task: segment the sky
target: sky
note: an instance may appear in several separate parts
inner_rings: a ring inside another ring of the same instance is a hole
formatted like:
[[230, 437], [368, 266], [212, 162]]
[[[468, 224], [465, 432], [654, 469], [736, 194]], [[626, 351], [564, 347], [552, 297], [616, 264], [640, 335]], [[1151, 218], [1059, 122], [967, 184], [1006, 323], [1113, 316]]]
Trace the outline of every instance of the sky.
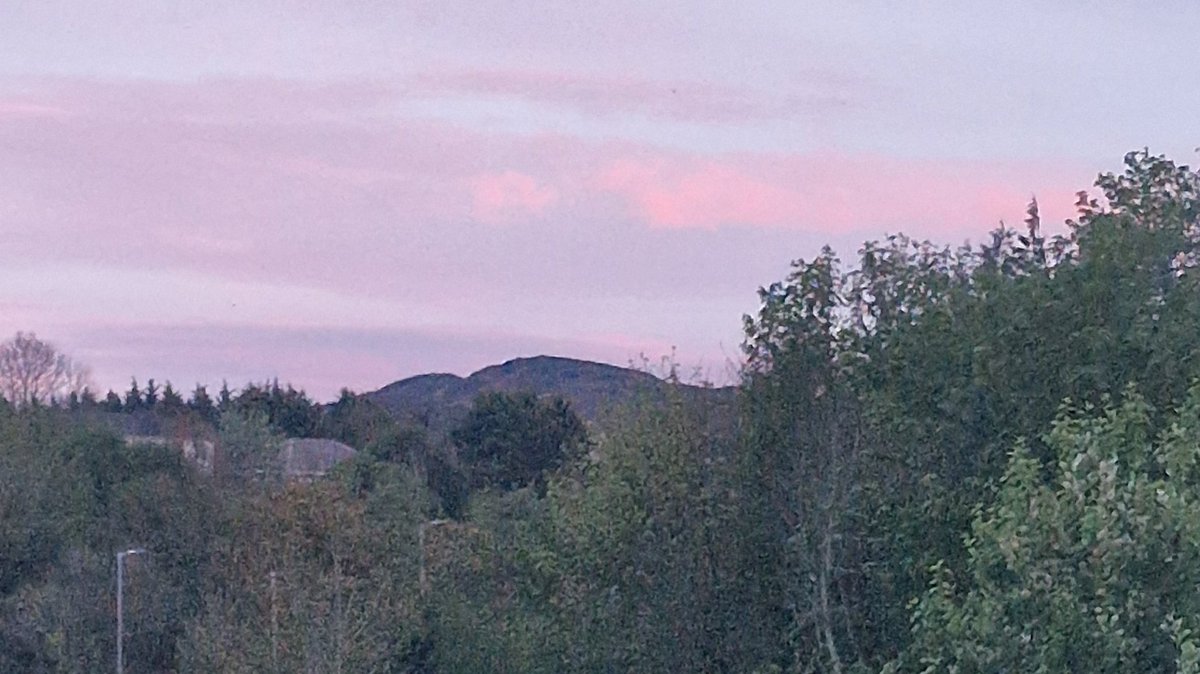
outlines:
[[1074, 194], [1140, 147], [1192, 164], [1200, 141], [1200, 74], [1191, 52], [1200, 27], [1200, 4], [1192, 2], [812, 2], [393, 0], [3, 0], [0, 4], [0, 336], [32, 330], [90, 368], [95, 387], [124, 390], [132, 376], [173, 382], [177, 388], [280, 379], [329, 400], [343, 387], [365, 392], [406, 376], [435, 371], [463, 374], [516, 357], [550, 353], [623, 365], [672, 357], [686, 371], [721, 383], [737, 372], [743, 315], [757, 310], [757, 289], [785, 277], [792, 260], [812, 257], [826, 243], [850, 261], [862, 243], [897, 231], [951, 245], [980, 240], [1001, 221], [1017, 226], [1032, 195], [1049, 223], [1070, 217]]

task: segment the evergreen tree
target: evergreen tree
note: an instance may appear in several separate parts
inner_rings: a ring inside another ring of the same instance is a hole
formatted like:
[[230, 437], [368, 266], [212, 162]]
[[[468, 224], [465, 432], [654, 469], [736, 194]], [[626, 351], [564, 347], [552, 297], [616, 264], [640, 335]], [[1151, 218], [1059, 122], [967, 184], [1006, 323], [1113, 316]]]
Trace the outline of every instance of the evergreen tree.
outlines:
[[143, 408], [142, 391], [135, 377], [131, 381], [131, 386], [125, 396], [123, 408], [126, 413], [131, 413]]
[[223, 414], [231, 409], [233, 404], [233, 396], [226, 380], [222, 380], [222, 386], [219, 392], [217, 402], [217, 408], [218, 412]]
[[531, 393], [490, 392], [478, 396], [465, 420], [451, 434], [459, 450], [459, 456], [476, 487], [493, 486], [503, 489], [513, 489], [534, 483], [541, 484], [545, 472], [556, 469], [583, 449], [587, 441], [587, 433], [582, 421], [562, 398], [541, 400]]
[[169, 380], [164, 386], [162, 392], [161, 411], [166, 414], [171, 415], [181, 413], [186, 407], [183, 398], [173, 387]]
[[94, 392], [91, 388], [85, 387], [80, 397], [80, 401], [81, 409], [86, 412], [90, 412], [93, 411], [99, 407], [99, 403]]
[[188, 407], [194, 411], [203, 420], [209, 423], [216, 423], [218, 415], [216, 408], [211, 398], [207, 392], [206, 387], [200, 384], [197, 384], [188, 403]]
[[106, 395], [103, 405], [104, 411], [111, 413], [119, 413], [124, 411], [124, 404], [118, 394], [111, 390], [109, 390]]
[[143, 404], [145, 408], [153, 410], [159, 402], [159, 388], [154, 379], [150, 378], [147, 383], [143, 400]]

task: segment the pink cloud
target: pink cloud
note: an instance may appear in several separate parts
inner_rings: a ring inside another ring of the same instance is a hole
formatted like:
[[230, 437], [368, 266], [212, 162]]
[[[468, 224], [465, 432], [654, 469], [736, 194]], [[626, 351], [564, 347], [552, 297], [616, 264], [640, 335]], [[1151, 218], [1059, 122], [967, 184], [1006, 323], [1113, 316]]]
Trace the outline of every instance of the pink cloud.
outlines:
[[713, 161], [703, 161], [693, 168], [682, 170], [664, 167], [663, 163], [647, 164], [634, 161], [618, 161], [605, 168], [598, 177], [597, 185], [602, 189], [617, 192], [629, 199], [644, 218], [653, 226], [710, 228], [725, 224], [749, 224], [767, 226], [785, 226], [803, 207], [799, 195], [783, 187], [759, 180]]
[[541, 214], [559, 198], [555, 189], [538, 183], [536, 179], [528, 175], [514, 171], [505, 171], [497, 174], [487, 174], [476, 177], [472, 182], [473, 215], [477, 220], [487, 223], [495, 223], [508, 221], [524, 216]]
[[1074, 172], [1063, 167], [1019, 166], [980, 162], [913, 160], [855, 155], [730, 155], [714, 158], [662, 154], [657, 157], [613, 160], [598, 171], [592, 184], [598, 191], [612, 193], [625, 201], [632, 213], [653, 227], [710, 229], [727, 226], [782, 228], [824, 232], [916, 228], [930, 235], [956, 230], [981, 234], [1002, 219], [1017, 224], [1031, 195], [1038, 192], [1048, 217], [1066, 217], [1076, 184], [1064, 178]]
[[[268, 79], [255, 86], [216, 81], [174, 85], [55, 81], [21, 87], [23, 104], [71, 111], [64, 118], [28, 117], [0, 124], [0, 231], [23, 232], [0, 253], [0, 262], [39, 260], [182, 270], [245, 281], [266, 279], [389, 296], [450, 298], [484, 295], [500, 300], [548, 277], [575, 280], [554, 284], [565, 294], [603, 287], [626, 298], [667, 291], [684, 270], [664, 271], [649, 291], [642, 282], [651, 271], [613, 277], [611, 271], [630, 265], [654, 268], [647, 259], [631, 263], [632, 250], [667, 245], [657, 232], [697, 231], [688, 241], [696, 250], [717, 238], [724, 254], [734, 244], [766, 261], [777, 253], [750, 234], [713, 236], [714, 230], [765, 231], [771, 239], [795, 231], [822, 240], [875, 237], [896, 229], [936, 238], [980, 237], [1001, 218], [1018, 224], [1030, 194], [1039, 194], [1047, 221], [1069, 214], [1074, 191], [1092, 180], [1091, 168], [908, 159], [842, 154], [700, 154], [617, 140], [594, 141], [563, 134], [512, 134], [399, 115], [380, 117], [373, 114], [387, 87], [291, 85]], [[739, 277], [706, 275], [706, 281], [724, 289], [759, 284], [763, 276], [749, 272]], [[481, 233], [473, 222], [498, 223], [526, 220], [523, 232]], [[517, 265], [498, 251], [537, 257]], [[365, 289], [350, 267], [376, 279]], [[410, 279], [390, 273], [397, 266], [413, 270]]]

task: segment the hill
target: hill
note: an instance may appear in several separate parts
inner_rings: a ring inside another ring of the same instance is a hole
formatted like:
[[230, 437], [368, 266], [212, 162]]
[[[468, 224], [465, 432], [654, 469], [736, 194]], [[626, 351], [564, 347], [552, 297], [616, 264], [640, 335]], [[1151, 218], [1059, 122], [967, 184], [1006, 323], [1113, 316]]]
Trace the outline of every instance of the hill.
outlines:
[[420, 375], [400, 380], [364, 395], [397, 418], [418, 420], [430, 426], [442, 428], [466, 412], [477, 395], [491, 391], [526, 391], [541, 395], [556, 395], [566, 399], [580, 416], [593, 422], [626, 404], [642, 400], [661, 401], [671, 386], [677, 386], [686, 397], [698, 396], [711, 398], [715, 401], [732, 400], [733, 388], [710, 388], [681, 384], [675, 385], [644, 371], [589, 361], [549, 356], [538, 356], [512, 360], [482, 369], [466, 377], [443, 373]]

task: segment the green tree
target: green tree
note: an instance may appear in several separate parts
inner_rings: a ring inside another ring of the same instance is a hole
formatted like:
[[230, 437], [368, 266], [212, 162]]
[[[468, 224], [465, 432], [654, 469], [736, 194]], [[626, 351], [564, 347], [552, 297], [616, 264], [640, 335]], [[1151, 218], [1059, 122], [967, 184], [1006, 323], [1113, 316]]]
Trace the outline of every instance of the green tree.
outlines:
[[743, 376], [742, 430], [739, 480], [742, 533], [738, 550], [753, 605], [777, 621], [766, 623], [780, 650], [788, 651], [792, 669], [840, 672], [860, 656], [855, 650], [866, 620], [862, 578], [867, 566], [863, 551], [866, 511], [862, 507], [864, 429], [854, 379], [861, 364], [852, 325], [843, 314], [846, 284], [833, 251], [826, 249], [811, 262], [798, 261], [787, 280], [760, 291], [762, 306], [757, 316], [745, 318], [747, 363]]
[[[790, 278], [763, 291], [763, 309], [748, 322], [747, 452], [752, 503], [768, 508], [758, 520], [767, 526], [791, 510], [786, 526], [750, 548], [767, 551], [768, 579], [783, 589], [802, 559], [779, 542], [792, 529], [810, 549], [823, 506], [847, 499], [854, 507], [838, 512], [840, 551], [837, 613], [852, 617], [834, 637], [801, 640], [798, 660], [838, 668], [829, 643], [839, 644], [875, 665], [908, 641], [905, 605], [928, 585], [928, 569], [937, 561], [960, 573], [968, 561], [960, 543], [974, 506], [990, 498], [988, 485], [1003, 474], [1007, 451], [1018, 438], [1028, 438], [1032, 455], [1052, 460], [1041, 435], [1064, 398], [1097, 405], [1107, 396], [1119, 400], [1127, 384], [1136, 381], [1155, 411], [1173, 408], [1197, 374], [1200, 306], [1195, 268], [1199, 238], [1196, 174], [1163, 158], [1139, 152], [1127, 156], [1125, 173], [1103, 175], [1096, 181], [1103, 200], [1082, 197], [1068, 237], [1043, 238], [1036, 201], [1030, 204], [1024, 234], [1001, 226], [982, 247], [952, 249], [897, 236], [862, 247], [858, 266], [842, 272], [829, 251], [811, 263], [798, 262]], [[835, 427], [853, 430], [843, 448], [841, 469], [821, 448], [822, 438], [837, 438], [821, 417], [835, 419]], [[824, 403], [811, 408], [804, 396], [841, 390], [841, 411], [830, 418]], [[818, 629], [804, 614], [796, 636]], [[825, 480], [828, 470], [852, 477], [844, 482]]]
[[162, 390], [161, 410], [164, 414], [171, 415], [176, 415], [182, 412], [186, 407], [183, 398], [173, 387], [169, 380], [164, 386]]
[[218, 435], [217, 448], [219, 460], [214, 468], [222, 477], [235, 483], [257, 480], [275, 483], [283, 479], [280, 452], [284, 438], [270, 424], [263, 414], [249, 414], [229, 413], [221, 415]]
[[543, 544], [522, 543], [523, 590], [540, 599], [538, 607], [552, 619], [543, 629], [548, 650], [557, 651], [558, 661], [545, 671], [622, 672], [687, 671], [691, 672], [758, 671], [778, 659], [781, 638], [774, 615], [782, 611], [782, 597], [765, 598], [758, 594], [756, 572], [739, 553], [739, 540], [755, 522], [744, 519], [738, 505], [747, 493], [737, 480], [736, 439], [728, 433], [714, 432], [709, 421], [727, 412], [715, 404], [684, 400], [682, 392], [672, 391], [665, 405], [655, 402], [638, 407], [602, 436], [591, 456], [551, 479], [543, 518], [533, 518], [524, 529]]
[[143, 404], [142, 391], [138, 384], [136, 378], [131, 378], [131, 388], [126, 392], [124, 400], [124, 412], [131, 413], [143, 408]]
[[295, 389], [289, 385], [282, 389], [276, 380], [269, 385], [248, 384], [236, 397], [231, 399], [229, 408], [243, 415], [260, 415], [266, 418], [269, 424], [278, 432], [288, 437], [313, 437], [317, 435], [321, 425], [321, 410], [303, 391]]
[[173, 667], [175, 636], [199, 594], [199, 577], [208, 572], [200, 557], [209, 542], [203, 515], [213, 506], [178, 454], [156, 445], [128, 444], [104, 427], [93, 427], [76, 415], [49, 408], [43, 408], [0, 420], [0, 550], [0, 664], [1, 671], [101, 671], [110, 666], [113, 635], [112, 552], [136, 544], [149, 549], [154, 560], [130, 569], [128, 600], [140, 610], [128, 614], [130, 656], [163, 670]]
[[218, 412], [222, 414], [231, 409], [233, 405], [233, 395], [228, 385], [227, 381], [223, 380], [221, 389], [218, 391], [217, 406]]
[[124, 404], [118, 394], [111, 390], [109, 390], [105, 398], [103, 405], [104, 411], [111, 413], [118, 413], [124, 411]]
[[217, 409], [207, 391], [205, 386], [197, 384], [187, 404], [188, 407], [192, 410], [204, 421], [211, 424], [217, 423], [218, 414]]
[[327, 409], [321, 423], [321, 433], [360, 450], [373, 446], [384, 460], [400, 460], [402, 451], [400, 447], [385, 447], [397, 439], [397, 424], [385, 410], [365, 397], [356, 395], [348, 389], [342, 389], [336, 402]]
[[147, 382], [145, 392], [142, 399], [144, 407], [151, 410], [155, 409], [160, 399], [160, 388], [156, 383], [154, 379], [150, 378]]
[[1200, 595], [1200, 388], [1195, 388], [1163, 432], [1153, 434], [1152, 409], [1138, 393], [1125, 394], [1124, 401], [1097, 411], [1066, 408], [1045, 439], [1057, 458], [1049, 474], [1024, 444], [1016, 445], [994, 498], [977, 509], [965, 545], [969, 563], [961, 576], [938, 564], [934, 583], [913, 609], [914, 644], [892, 668], [908, 671], [1078, 671], [1101, 672], [1154, 671], [1200, 672], [1200, 653], [1195, 637]]
[[452, 431], [452, 437], [459, 450], [459, 458], [468, 471], [474, 486], [491, 486], [509, 490], [536, 483], [541, 484], [545, 472], [554, 470], [585, 447], [587, 440], [585, 425], [562, 398], [543, 400], [530, 393], [489, 392], [478, 396], [466, 418]]

